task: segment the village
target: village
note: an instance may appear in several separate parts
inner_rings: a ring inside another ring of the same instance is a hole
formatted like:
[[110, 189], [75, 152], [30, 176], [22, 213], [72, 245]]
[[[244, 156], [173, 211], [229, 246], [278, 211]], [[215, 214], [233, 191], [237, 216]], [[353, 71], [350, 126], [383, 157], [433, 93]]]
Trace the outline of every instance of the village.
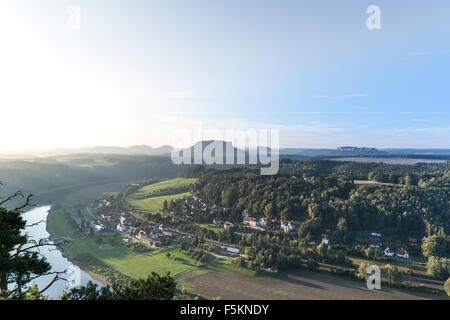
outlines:
[[[105, 198], [92, 203], [88, 208], [89, 212], [96, 212], [100, 219], [96, 221], [90, 221], [75, 217], [73, 219], [85, 235], [101, 232], [117, 232], [121, 234], [124, 242], [137, 242], [142, 243], [152, 248], [160, 248], [175, 243], [180, 239], [195, 238], [195, 234], [180, 230], [180, 225], [198, 225], [199, 216], [210, 221], [205, 226], [213, 229], [233, 230], [238, 228], [247, 232], [257, 231], [264, 232], [276, 232], [274, 228], [267, 229], [268, 222], [266, 217], [253, 214], [247, 209], [241, 211], [241, 221], [224, 221], [220, 218], [227, 209], [203, 200], [199, 195], [192, 195], [178, 198], [165, 205], [171, 214], [166, 217], [162, 223], [155, 223], [148, 220], [138, 219], [127, 211], [117, 211], [117, 205], [115, 198]], [[401, 247], [397, 249], [390, 245], [383, 245], [381, 233], [372, 232], [366, 238], [367, 248], [376, 249], [379, 253], [379, 259], [412, 261], [409, 251]], [[239, 248], [234, 245], [213, 240], [205, 239], [210, 244], [217, 247], [221, 253], [230, 254], [241, 254], [243, 248]], [[328, 230], [324, 230], [319, 238], [308, 241], [308, 246], [314, 247], [320, 244], [332, 246], [333, 234]], [[281, 220], [279, 224], [279, 230], [287, 234], [295, 234], [296, 226], [294, 222]], [[414, 238], [409, 238], [408, 247], [418, 247], [418, 241]], [[313, 181], [313, 177], [305, 176], [304, 181]], [[276, 219], [271, 220], [272, 226], [276, 225]]]

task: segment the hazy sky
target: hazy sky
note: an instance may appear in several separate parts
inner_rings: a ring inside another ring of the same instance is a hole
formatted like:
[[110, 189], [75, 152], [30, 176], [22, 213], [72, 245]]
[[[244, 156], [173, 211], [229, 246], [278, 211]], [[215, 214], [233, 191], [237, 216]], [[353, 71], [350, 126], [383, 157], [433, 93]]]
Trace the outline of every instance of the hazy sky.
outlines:
[[[450, 2], [446, 0], [423, 1], [337, 0], [294, 1], [282, 0], [127, 0], [0, 0], [0, 110], [1, 130], [0, 149], [9, 149], [146, 144], [154, 146], [173, 143], [171, 133], [178, 127], [190, 128], [195, 121], [201, 121], [204, 126], [219, 129], [280, 128], [281, 147], [334, 147], [345, 145], [384, 147], [450, 147]], [[367, 7], [373, 3], [381, 7], [381, 30], [370, 30], [366, 27]], [[80, 28], [73, 28], [73, 17], [67, 9], [71, 4], [81, 9]]]

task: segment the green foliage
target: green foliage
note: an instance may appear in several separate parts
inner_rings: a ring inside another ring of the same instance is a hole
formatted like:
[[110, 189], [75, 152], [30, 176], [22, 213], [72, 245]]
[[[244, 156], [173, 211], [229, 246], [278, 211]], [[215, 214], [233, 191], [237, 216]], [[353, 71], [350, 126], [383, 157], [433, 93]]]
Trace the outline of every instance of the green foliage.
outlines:
[[402, 277], [398, 267], [394, 265], [386, 264], [388, 265], [385, 265], [380, 268], [381, 270], [382, 279], [386, 281], [390, 286], [399, 287], [402, 282]]
[[206, 172], [208, 170], [202, 165], [192, 165], [182, 170], [178, 175], [178, 177], [183, 178], [199, 178], [202, 174]]
[[450, 260], [446, 258], [434, 257], [430, 256], [428, 259], [427, 269], [427, 273], [433, 277], [440, 279], [445, 279], [449, 277], [450, 275]]
[[444, 288], [448, 296], [450, 296], [450, 278], [446, 280], [444, 286]]
[[379, 249], [375, 248], [367, 248], [365, 251], [366, 257], [372, 260], [377, 260], [379, 259], [381, 255], [381, 251]]
[[[46, 241], [38, 243], [32, 241], [27, 234], [23, 233], [26, 223], [22, 217], [19, 210], [9, 210], [0, 207], [0, 295], [4, 297], [8, 294], [13, 298], [25, 299], [27, 296], [32, 297], [37, 296], [35, 288], [31, 288], [28, 292], [24, 290], [30, 281], [50, 271], [51, 267], [44, 257], [39, 254], [40, 253], [30, 249], [48, 245]], [[15, 288], [11, 291], [8, 291], [8, 284], [13, 284]]]
[[[277, 176], [261, 176], [251, 169], [210, 170], [202, 175], [192, 190], [210, 203], [221, 203], [229, 209], [220, 216], [223, 220], [235, 221], [240, 219], [239, 213], [246, 208], [254, 215], [277, 220], [293, 220], [298, 228], [298, 233], [301, 238], [315, 238], [325, 229], [335, 230], [336, 236], [333, 240], [343, 244], [354, 240], [358, 232], [364, 231], [383, 230], [383, 234], [404, 239], [411, 237], [418, 238], [437, 234], [443, 237], [450, 232], [449, 206], [450, 200], [450, 169], [443, 165], [392, 166], [375, 164], [340, 163], [335, 161], [302, 161], [281, 170]], [[354, 186], [352, 179], [361, 178], [360, 172], [369, 169], [364, 178], [372, 171], [371, 178], [375, 178], [377, 174], [400, 183], [399, 185], [368, 186]], [[304, 181], [303, 176], [306, 172], [314, 174], [314, 181]], [[415, 176], [420, 177], [425, 187], [416, 187]], [[271, 221], [267, 226], [271, 229]]]
[[424, 238], [422, 244], [422, 251], [424, 256], [427, 257], [445, 257], [449, 254], [448, 253], [446, 249], [446, 241], [443, 237], [436, 235], [432, 235], [432, 236]]
[[173, 298], [175, 292], [176, 284], [174, 280], [169, 273], [163, 276], [153, 272], [147, 279], [132, 280], [129, 284], [125, 285], [114, 283], [111, 288], [109, 287], [104, 287], [99, 290], [96, 284], [89, 282], [87, 286], [72, 289], [68, 292], [64, 292], [60, 299], [65, 300], [169, 300]]
[[356, 276], [361, 279], [365, 281], [366, 281], [368, 277], [367, 270], [367, 269], [370, 265], [370, 263], [364, 261], [362, 262], [361, 262], [358, 268]]

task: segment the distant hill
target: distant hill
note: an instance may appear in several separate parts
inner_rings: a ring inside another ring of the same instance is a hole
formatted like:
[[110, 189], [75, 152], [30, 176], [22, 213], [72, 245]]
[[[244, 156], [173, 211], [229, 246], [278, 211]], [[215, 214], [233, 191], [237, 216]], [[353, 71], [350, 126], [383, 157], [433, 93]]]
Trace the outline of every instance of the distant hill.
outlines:
[[[323, 157], [376, 156], [426, 156], [430, 157], [435, 156], [450, 156], [450, 149], [425, 149], [403, 148], [390, 148], [380, 149], [365, 147], [343, 146], [335, 149], [293, 148], [283, 148], [279, 149], [280, 157], [300, 159]], [[0, 151], [0, 159], [29, 159], [38, 157], [61, 156], [79, 154], [130, 155], [157, 156], [170, 156], [173, 147], [169, 145], [164, 145], [160, 147], [153, 147], [146, 145], [135, 145], [130, 147], [104, 146], [73, 148], [56, 148], [52, 149], [28, 151], [9, 153]], [[188, 149], [192, 151], [196, 148], [201, 148], [202, 152], [214, 141], [212, 140], [198, 142]], [[233, 148], [235, 156], [240, 149], [235, 147], [231, 142], [219, 141], [215, 141], [223, 144], [223, 157], [225, 160], [227, 147]], [[245, 149], [246, 163], [248, 162], [249, 149]]]
[[329, 157], [352, 156], [370, 156], [385, 155], [388, 153], [385, 151], [381, 151], [375, 148], [357, 147], [348, 146], [344, 146], [336, 149], [316, 149], [294, 148], [288, 148], [280, 149], [280, 155], [292, 155], [308, 157]]
[[99, 154], [122, 155], [144, 155], [151, 156], [170, 155], [172, 148], [171, 146], [166, 145], [159, 147], [152, 147], [145, 145], [136, 145], [128, 147], [106, 146], [87, 147], [77, 148], [59, 148], [40, 150], [21, 152], [15, 152], [15, 154], [3, 154], [0, 151], [0, 158], [7, 159], [29, 158], [38, 157], [58, 156], [76, 154]]
[[450, 155], [450, 149], [418, 149], [398, 148], [388, 148], [386, 149], [382, 149], [380, 150], [385, 151], [392, 154], [400, 154], [419, 155], [417, 154], [424, 155], [428, 154], [431, 155]]

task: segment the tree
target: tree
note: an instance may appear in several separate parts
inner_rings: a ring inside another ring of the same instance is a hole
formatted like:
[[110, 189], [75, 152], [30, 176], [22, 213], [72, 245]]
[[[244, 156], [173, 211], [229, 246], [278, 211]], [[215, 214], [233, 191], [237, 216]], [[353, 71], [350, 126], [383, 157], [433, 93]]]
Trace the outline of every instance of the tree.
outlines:
[[436, 257], [429, 257], [427, 267], [427, 273], [432, 276], [441, 279], [445, 279], [449, 277], [450, 275], [450, 270], [449, 259]]
[[347, 221], [344, 217], [340, 217], [342, 218], [339, 218], [337, 226], [337, 237], [344, 243], [348, 241], [348, 225]]
[[122, 286], [116, 283], [111, 286], [113, 287], [104, 287], [99, 290], [97, 285], [91, 282], [86, 286], [71, 289], [69, 292], [64, 292], [60, 299], [65, 300], [169, 300], [173, 298], [175, 291], [176, 283], [169, 273], [163, 276], [153, 272], [145, 279], [133, 280], [127, 285]]
[[367, 280], [368, 276], [367, 270], [370, 265], [368, 262], [363, 262], [365, 261], [361, 262], [358, 268], [358, 273], [356, 274], [358, 278], [362, 279], [363, 280]]
[[328, 252], [328, 246], [322, 243], [318, 245], [316, 249], [319, 256], [322, 260], [323, 261], [327, 258]]
[[384, 266], [383, 265], [381, 272], [384, 278], [389, 285], [394, 286], [399, 286], [401, 283], [402, 279], [401, 274], [398, 267], [388, 264]]
[[221, 195], [222, 203], [225, 207], [231, 208], [237, 201], [239, 196], [237, 188], [235, 186], [231, 186], [224, 190]]
[[365, 251], [366, 256], [370, 259], [377, 260], [380, 258], [381, 254], [380, 250], [375, 248], [367, 248]]
[[444, 286], [444, 288], [448, 296], [450, 296], [450, 278], [448, 278], [445, 283]]
[[[33, 240], [23, 231], [27, 225], [25, 220], [21, 217], [21, 211], [30, 206], [32, 195], [27, 196], [25, 204], [12, 210], [1, 207], [14, 198], [23, 197], [23, 193], [19, 191], [11, 196], [0, 202], [0, 296], [19, 299], [24, 299], [32, 297], [37, 298], [55, 282], [60, 279], [62, 274], [66, 271], [56, 272], [51, 272], [51, 266], [46, 259], [37, 249], [44, 247], [61, 247], [62, 243], [54, 243], [47, 239]], [[46, 287], [39, 291], [34, 287], [27, 288], [27, 284], [44, 275], [54, 275], [53, 279]], [[14, 287], [10, 290], [7, 289], [10, 283]]]
[[405, 184], [408, 186], [417, 186], [418, 184], [418, 179], [417, 175], [413, 174], [407, 174], [405, 178]]
[[273, 203], [269, 203], [265, 206], [264, 210], [265, 216], [268, 220], [272, 220], [275, 216], [276, 215], [275, 210], [275, 205], [274, 207]]
[[445, 239], [436, 235], [432, 235], [432, 236], [424, 238], [422, 244], [422, 251], [424, 256], [427, 257], [445, 257], [446, 255], [445, 243]]

